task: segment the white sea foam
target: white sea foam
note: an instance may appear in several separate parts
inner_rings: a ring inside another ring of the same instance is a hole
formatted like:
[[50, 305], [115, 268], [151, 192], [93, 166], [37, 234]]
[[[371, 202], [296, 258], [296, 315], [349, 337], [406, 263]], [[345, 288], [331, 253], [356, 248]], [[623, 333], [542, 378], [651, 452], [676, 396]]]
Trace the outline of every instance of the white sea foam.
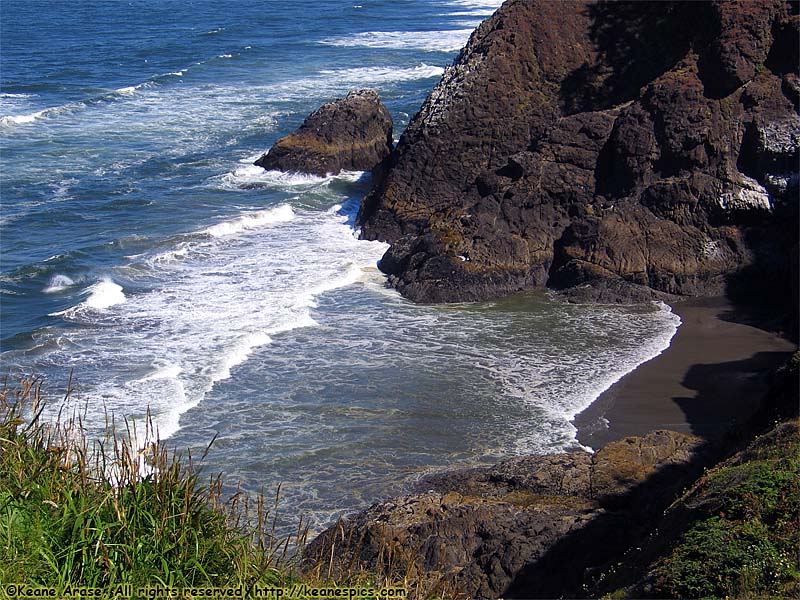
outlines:
[[55, 185], [53, 186], [54, 190], [51, 200], [59, 202], [71, 199], [69, 192], [73, 185], [79, 182], [74, 178], [69, 178], [60, 181]]
[[[520, 347], [510, 355], [476, 362], [476, 367], [487, 370], [493, 378], [499, 381], [507, 395], [531, 406], [544, 422], [549, 422], [550, 438], [534, 427], [528, 435], [521, 434], [515, 443], [517, 453], [534, 453], [550, 451], [558, 444], [565, 446], [574, 441], [577, 431], [572, 422], [575, 416], [586, 408], [615, 383], [632, 370], [662, 353], [668, 347], [680, 323], [680, 319], [666, 304], [659, 304], [657, 312], [637, 319], [618, 307], [587, 307], [565, 308], [562, 318], [570, 334], [578, 333], [569, 355], [560, 354], [551, 358], [540, 349], [528, 351]], [[596, 346], [611, 343], [617, 347], [614, 361], [609, 361], [607, 352], [596, 352]], [[523, 360], [527, 353], [536, 357], [534, 362], [527, 364]]]
[[271, 343], [272, 339], [264, 332], [260, 331], [256, 331], [245, 336], [236, 342], [233, 346], [226, 349], [224, 353], [224, 357], [216, 366], [215, 370], [211, 373], [209, 389], [215, 383], [230, 378], [231, 374], [231, 369], [243, 363], [255, 348]]
[[244, 215], [234, 220], [220, 223], [208, 228], [202, 232], [215, 237], [219, 237], [237, 234], [249, 229], [259, 228], [271, 224], [289, 221], [294, 218], [294, 212], [291, 206], [284, 204], [274, 208], [255, 212]]
[[[151, 265], [162, 265], [180, 261], [186, 258], [189, 252], [189, 248], [188, 244], [181, 244], [175, 249], [155, 254], [147, 259]], [[141, 257], [143, 255], [136, 255], [136, 256], [129, 257], [133, 259]]]
[[112, 100], [119, 98], [130, 97], [140, 90], [153, 85], [153, 80], [148, 81], [135, 85], [122, 87], [112, 91], [80, 101], [67, 103], [63, 105], [45, 108], [31, 113], [19, 115], [9, 115], [0, 117], [0, 126], [10, 127], [14, 126], [30, 124], [40, 120], [50, 118], [61, 115], [83, 110], [100, 102]]
[[18, 115], [11, 115], [0, 117], [0, 125], [7, 126], [22, 125], [32, 123], [46, 115], [50, 109], [45, 109], [28, 114]]
[[52, 118], [60, 115], [67, 114], [82, 110], [100, 101], [113, 99], [117, 97], [123, 97], [132, 95], [137, 90], [146, 84], [141, 84], [138, 86], [132, 86], [120, 88], [111, 92], [82, 101], [68, 103], [63, 105], [45, 108], [31, 113], [19, 115], [9, 115], [0, 117], [0, 126], [9, 127], [34, 123], [40, 120]]
[[[440, 77], [443, 72], [441, 67], [424, 63], [412, 66], [361, 67], [338, 69], [322, 69], [314, 76], [282, 82], [260, 88], [251, 88], [254, 92], [263, 94], [271, 100], [282, 102], [286, 101], [305, 100], [310, 96], [317, 97], [341, 96], [356, 86], [366, 86], [379, 87], [390, 86], [394, 83]], [[458, 42], [454, 42], [455, 47], [461, 48]], [[344, 43], [337, 45], [348, 45]]]
[[501, 6], [504, 0], [450, 0], [448, 3], [452, 5], [465, 7], [469, 8], [473, 8], [477, 10], [482, 9], [493, 9], [495, 10]]
[[[121, 271], [128, 277], [144, 276], [153, 288], [125, 299], [122, 288], [109, 278], [91, 286], [89, 299], [60, 314], [64, 319], [81, 323], [81, 327], [62, 331], [63, 349], [58, 359], [64, 364], [78, 363], [103, 375], [96, 390], [84, 390], [91, 407], [105, 403], [109, 411], [141, 418], [145, 407], [149, 406], [161, 438], [169, 437], [179, 430], [181, 415], [197, 405], [216, 386], [233, 376], [257, 349], [276, 343], [282, 332], [319, 325], [313, 314], [319, 295], [359, 281], [365, 269], [373, 269], [386, 247], [385, 243], [358, 241], [349, 223], [358, 203], [349, 200], [344, 210], [339, 204], [326, 211], [304, 210], [285, 204], [243, 213], [198, 231], [177, 237], [172, 246], [139, 256]], [[326, 184], [336, 178], [316, 178], [314, 193], [336, 197]], [[364, 174], [349, 171], [338, 177], [354, 181]], [[289, 180], [283, 189], [296, 189]]]
[[173, 379], [179, 376], [182, 370], [180, 366], [175, 364], [171, 364], [157, 368], [150, 374], [140, 379], [140, 381], [150, 381], [164, 379]]
[[56, 274], [50, 278], [48, 285], [42, 290], [43, 293], [50, 294], [59, 292], [75, 285], [74, 280], [66, 275]]
[[89, 297], [84, 301], [83, 305], [90, 308], [99, 309], [106, 309], [116, 305], [124, 303], [126, 300], [122, 286], [115, 283], [110, 279], [103, 279], [88, 288], [91, 293]]
[[[590, 384], [585, 384], [581, 393], [575, 394], [575, 400], [566, 408], [559, 415], [569, 420], [569, 429], [573, 436], [577, 436], [577, 430], [572, 421], [578, 414], [587, 408], [602, 394], [626, 375], [645, 363], [662, 354], [669, 346], [681, 323], [680, 317], [672, 311], [668, 305], [658, 302], [659, 310], [656, 318], [657, 324], [652, 325], [648, 332], [639, 332], [640, 339], [648, 339], [647, 343], [640, 345], [636, 350], [631, 352], [626, 360], [620, 361], [611, 369], [606, 368], [603, 376], [595, 378]], [[585, 450], [594, 450], [585, 446]], [[655, 330], [658, 335], [651, 335]]]
[[[251, 189], [255, 187], [291, 188], [300, 189], [318, 186], [331, 180], [332, 176], [324, 177], [304, 173], [288, 172], [283, 172], [275, 170], [266, 170], [261, 167], [251, 164], [247, 164], [221, 176], [212, 177], [208, 182], [211, 186], [233, 191]], [[252, 159], [255, 160], [264, 153], [259, 153]]]
[[[55, 106], [24, 114], [14, 115], [8, 115], [0, 117], [0, 126], [9, 127], [31, 124], [40, 120], [81, 111], [89, 107], [115, 100], [129, 99], [138, 92], [158, 85], [160, 80], [166, 77], [183, 76], [184, 70], [160, 75], [155, 75], [149, 79], [140, 83], [123, 87], [78, 101], [70, 102], [59, 106]], [[5, 97], [22, 98], [28, 98], [24, 95], [8, 95]]]
[[90, 294], [85, 300], [76, 305], [64, 310], [51, 313], [47, 316], [59, 316], [69, 321], [82, 322], [92, 321], [97, 312], [104, 312], [111, 307], [125, 303], [127, 299], [121, 286], [117, 284], [109, 278], [104, 278], [85, 289]]
[[376, 31], [364, 32], [351, 35], [331, 37], [323, 39], [320, 43], [333, 46], [399, 49], [416, 49], [435, 52], [452, 52], [460, 50], [465, 44], [473, 30], [469, 29], [457, 29], [455, 30], [429, 31]]
[[357, 84], [378, 83], [396, 81], [407, 81], [439, 77], [445, 72], [442, 67], [426, 64], [421, 64], [414, 67], [406, 68], [382, 67], [366, 67], [332, 70], [321, 70], [320, 75], [329, 76]]
[[477, 10], [459, 11], [446, 13], [441, 16], [460, 17], [482, 17], [491, 16], [495, 11], [491, 9], [475, 9]]
[[445, 13], [441, 16], [458, 17], [476, 17], [478, 21], [462, 22], [466, 25], [474, 23], [470, 26], [474, 27], [482, 20], [492, 15], [502, 5], [501, 1], [470, 0], [462, 1], [455, 1], [449, 2], [456, 10]]

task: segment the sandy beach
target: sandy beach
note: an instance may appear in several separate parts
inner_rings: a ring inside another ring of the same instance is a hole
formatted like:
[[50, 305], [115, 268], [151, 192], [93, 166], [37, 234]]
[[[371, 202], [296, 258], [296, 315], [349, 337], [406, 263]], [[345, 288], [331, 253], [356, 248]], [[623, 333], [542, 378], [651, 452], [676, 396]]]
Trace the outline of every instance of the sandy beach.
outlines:
[[674, 304], [672, 309], [681, 317], [682, 323], [671, 344], [664, 352], [627, 375], [605, 392], [588, 408], [575, 418], [580, 443], [596, 449], [616, 439], [632, 435], [642, 435], [654, 429], [667, 429], [694, 434], [712, 440], [726, 431], [734, 422], [747, 418], [758, 406], [759, 401], [768, 386], [767, 372], [780, 364], [796, 349], [795, 344], [779, 336], [746, 323], [725, 298], [687, 300]]

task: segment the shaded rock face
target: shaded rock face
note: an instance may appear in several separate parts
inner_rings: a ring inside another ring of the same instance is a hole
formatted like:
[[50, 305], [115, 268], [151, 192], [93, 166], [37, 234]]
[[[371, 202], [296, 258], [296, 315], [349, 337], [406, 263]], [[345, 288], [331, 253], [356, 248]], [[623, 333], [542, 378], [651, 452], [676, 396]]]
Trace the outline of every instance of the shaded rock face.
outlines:
[[797, 6], [778, 0], [738, 2], [606, 3], [510, 0], [482, 24], [411, 122], [358, 214], [363, 237], [393, 244], [379, 265], [399, 291], [413, 300], [428, 302], [475, 300], [542, 285], [561, 289], [585, 286], [611, 297], [646, 298], [663, 294], [696, 295], [724, 293], [732, 275], [746, 269], [789, 290], [792, 248], [796, 246], [800, 139]]
[[[625, 548], [633, 531], [646, 527], [653, 515], [662, 510], [692, 475], [696, 475], [703, 452], [699, 437], [659, 430], [641, 438], [628, 438], [608, 445], [594, 455], [580, 452], [547, 456], [521, 457], [491, 467], [441, 474], [422, 481], [416, 494], [380, 503], [323, 533], [304, 552], [310, 563], [332, 565], [334, 571], [358, 565], [368, 569], [390, 570], [409, 575], [418, 591], [440, 589], [463, 593], [470, 598], [514, 597], [517, 591], [527, 597], [536, 589], [526, 576], [542, 559], [548, 563], [547, 574], [538, 585], [542, 597], [556, 597], [566, 589], [563, 578], [574, 584], [585, 565], [562, 564], [553, 568], [550, 562], [563, 563], [563, 556], [552, 557], [556, 545], [569, 533], [588, 532], [602, 563], [615, 544]], [[592, 554], [586, 549], [583, 559]]]
[[268, 170], [295, 171], [319, 175], [336, 174], [343, 170], [371, 170], [389, 155], [392, 148], [392, 133], [393, 121], [388, 111], [380, 100], [377, 93], [371, 90], [361, 90], [349, 93], [346, 97], [324, 105], [309, 115], [297, 131], [278, 140], [268, 153], [254, 163]]

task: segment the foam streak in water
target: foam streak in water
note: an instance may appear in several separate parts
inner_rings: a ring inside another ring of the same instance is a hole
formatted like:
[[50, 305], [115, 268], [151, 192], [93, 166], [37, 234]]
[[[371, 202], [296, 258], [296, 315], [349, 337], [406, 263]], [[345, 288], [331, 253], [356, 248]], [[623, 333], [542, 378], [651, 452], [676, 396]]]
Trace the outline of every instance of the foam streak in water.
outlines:
[[349, 47], [354, 46], [381, 49], [418, 49], [433, 52], [454, 52], [463, 47], [471, 34], [473, 29], [459, 29], [455, 30], [433, 31], [372, 31], [346, 36], [326, 38], [321, 40], [321, 44]]
[[290, 221], [294, 218], [294, 212], [289, 205], [285, 204], [275, 208], [247, 214], [231, 221], [223, 222], [208, 228], [203, 232], [214, 237], [220, 237], [237, 234], [247, 230], [262, 227], [266, 225]]
[[[178, 432], [181, 414], [198, 405], [210, 390], [230, 377], [255, 349], [270, 345], [281, 332], [318, 326], [312, 314], [320, 294], [357, 282], [366, 267], [373, 267], [386, 248], [384, 243], [358, 241], [349, 223], [358, 202], [350, 201], [343, 207], [337, 204], [328, 210], [302, 210], [285, 203], [223, 220], [213, 226], [178, 237], [170, 248], [134, 256], [125, 276], [138, 273], [155, 283], [152, 290], [125, 298], [121, 287], [109, 278], [90, 286], [90, 296], [78, 305], [61, 313], [65, 319], [79, 322], [82, 327], [62, 332], [60, 357], [52, 356], [53, 362], [79, 362], [83, 369], [104, 373], [95, 390], [84, 385], [84, 396], [89, 396], [90, 406], [106, 405], [110, 411], [142, 418], [145, 407], [149, 406], [162, 439]], [[337, 178], [318, 180], [312, 192], [334, 199], [341, 198], [326, 185]], [[338, 177], [344, 181], [359, 177], [361, 173], [345, 173]]]

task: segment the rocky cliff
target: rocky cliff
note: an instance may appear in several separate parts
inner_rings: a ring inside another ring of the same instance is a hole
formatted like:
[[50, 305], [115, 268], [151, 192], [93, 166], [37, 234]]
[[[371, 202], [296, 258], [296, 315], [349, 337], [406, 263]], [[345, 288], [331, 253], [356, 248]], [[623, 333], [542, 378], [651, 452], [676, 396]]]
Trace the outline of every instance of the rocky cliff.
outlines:
[[[311, 544], [305, 553], [312, 564], [325, 563], [338, 575], [357, 565], [371, 572], [415, 573], [411, 583], [417, 597], [428, 597], [427, 591], [443, 588], [466, 598], [532, 597], [559, 597], [578, 583], [585, 565], [603, 563], [610, 554], [627, 549], [633, 539], [644, 536], [651, 522], [707, 460], [700, 438], [667, 431], [655, 431], [642, 438], [628, 438], [610, 444], [594, 455], [584, 452], [512, 459], [492, 467], [446, 473], [423, 480], [419, 493], [379, 503], [330, 529]], [[580, 551], [555, 568], [550, 567], [550, 557], [566, 539], [579, 536], [583, 540]], [[547, 574], [531, 586], [526, 573], [544, 568]]]
[[343, 170], [371, 170], [388, 156], [393, 147], [392, 132], [393, 123], [392, 118], [375, 91], [363, 89], [349, 93], [346, 97], [324, 105], [309, 115], [296, 131], [278, 140], [269, 151], [254, 163], [268, 170], [295, 171], [319, 175], [336, 174]]
[[798, 169], [800, 157], [800, 78], [798, 74], [799, 5], [782, 0], [679, 2], [561, 2], [550, 0], [509, 0], [471, 35], [471, 39], [409, 125], [358, 215], [363, 237], [392, 243], [380, 266], [394, 286], [410, 299], [426, 302], [476, 300], [537, 286], [563, 287], [606, 298], [651, 297], [653, 292], [686, 295], [716, 294], [769, 284], [787, 298], [796, 270]]

